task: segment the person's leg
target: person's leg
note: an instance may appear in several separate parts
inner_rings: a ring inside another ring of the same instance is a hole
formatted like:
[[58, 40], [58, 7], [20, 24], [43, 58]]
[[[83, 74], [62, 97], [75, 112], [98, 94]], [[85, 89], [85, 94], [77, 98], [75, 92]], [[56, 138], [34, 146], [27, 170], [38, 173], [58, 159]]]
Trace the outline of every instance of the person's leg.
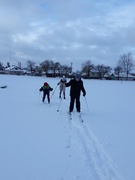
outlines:
[[46, 94], [43, 92], [43, 96], [42, 101], [44, 102]]
[[70, 104], [69, 111], [72, 112], [74, 108], [74, 103], [75, 99], [74, 96], [70, 96]]
[[61, 98], [61, 96], [62, 90], [60, 88], [59, 98]]
[[47, 93], [48, 104], [49, 102], [50, 104], [50, 93]]
[[63, 92], [64, 100], [66, 98], [65, 95], [65, 89], [64, 87]]
[[77, 96], [76, 99], [76, 108], [79, 113], [80, 111], [80, 96]]

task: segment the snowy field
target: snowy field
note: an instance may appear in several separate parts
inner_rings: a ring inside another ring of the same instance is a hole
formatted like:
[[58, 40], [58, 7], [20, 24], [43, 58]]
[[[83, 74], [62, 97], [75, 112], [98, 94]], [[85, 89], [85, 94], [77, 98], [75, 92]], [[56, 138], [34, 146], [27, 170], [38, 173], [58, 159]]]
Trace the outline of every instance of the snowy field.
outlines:
[[[69, 120], [68, 110], [69, 108], [69, 88], [66, 88], [66, 100], [62, 99], [60, 107], [59, 107], [60, 99], [58, 98], [59, 94], [59, 87], [56, 86], [60, 79], [55, 78], [20, 76], [0, 75], [0, 86], [7, 85], [5, 89], [0, 88], [0, 180], [134, 180], [135, 178], [134, 172], [135, 168], [135, 82], [128, 82], [97, 80], [83, 80], [87, 95], [86, 98], [81, 96], [81, 113], [84, 123], [80, 122], [79, 116], [75, 110], [72, 116], [72, 120]], [[39, 93], [39, 89], [46, 80], [55, 91], [51, 91], [51, 103], [42, 103], [42, 93]]]

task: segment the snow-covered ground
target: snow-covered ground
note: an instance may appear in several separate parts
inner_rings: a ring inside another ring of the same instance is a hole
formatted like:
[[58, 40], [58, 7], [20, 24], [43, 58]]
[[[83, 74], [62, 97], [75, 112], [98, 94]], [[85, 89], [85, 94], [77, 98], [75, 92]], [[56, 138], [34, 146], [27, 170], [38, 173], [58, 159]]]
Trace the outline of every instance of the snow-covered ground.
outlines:
[[[66, 88], [66, 100], [63, 99], [59, 108], [60, 99], [58, 98], [59, 94], [59, 87], [56, 86], [60, 78], [33, 77], [27, 76], [20, 76], [0, 75], [0, 86], [8, 85], [5, 89], [0, 88], [0, 179], [3, 180], [134, 180], [135, 156], [135, 102], [135, 82], [128, 82], [97, 80], [83, 80], [85, 89], [87, 93], [86, 98], [81, 95], [81, 109], [84, 122], [80, 122], [77, 112], [73, 111], [72, 120], [69, 120], [68, 110], [69, 108], [69, 88]], [[39, 88], [47, 81], [54, 90], [51, 94], [51, 103], [42, 103], [42, 93], [39, 93]]]

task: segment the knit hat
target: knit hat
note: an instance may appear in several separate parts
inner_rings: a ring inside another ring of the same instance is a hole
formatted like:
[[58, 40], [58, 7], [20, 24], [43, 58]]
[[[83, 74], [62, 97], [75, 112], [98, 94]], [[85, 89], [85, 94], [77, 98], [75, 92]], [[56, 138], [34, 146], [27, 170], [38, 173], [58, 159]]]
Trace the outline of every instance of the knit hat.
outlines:
[[48, 86], [48, 83], [46, 82], [45, 81], [44, 86]]
[[64, 75], [62, 78], [63, 81], [66, 79]]
[[80, 77], [81, 79], [80, 74], [76, 73], [75, 75], [75, 79], [80, 79]]

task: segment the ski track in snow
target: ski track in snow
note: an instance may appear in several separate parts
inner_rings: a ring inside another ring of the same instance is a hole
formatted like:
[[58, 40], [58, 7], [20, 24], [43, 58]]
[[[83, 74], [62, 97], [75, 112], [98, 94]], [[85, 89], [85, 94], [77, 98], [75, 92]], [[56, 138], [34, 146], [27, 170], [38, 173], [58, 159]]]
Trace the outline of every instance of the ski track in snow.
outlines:
[[[74, 144], [76, 143], [75, 147], [79, 147], [78, 148], [80, 155], [80, 160], [82, 161], [83, 165], [83, 170], [86, 177], [83, 177], [83, 180], [90, 180], [88, 179], [97, 180], [123, 180], [123, 179], [119, 174], [114, 164], [109, 156], [105, 151], [103, 147], [103, 146], [98, 139], [90, 129], [90, 128], [91, 127], [87, 128], [87, 124], [85, 122], [85, 118], [83, 123], [81, 122], [77, 114], [75, 113], [73, 113], [72, 118], [70, 121], [68, 117], [67, 129], [66, 127], [69, 138], [67, 144], [67, 149], [71, 149], [70, 148], [74, 149]], [[66, 173], [67, 175], [70, 171], [69, 168], [62, 179], [65, 180], [66, 178]], [[74, 179], [81, 179], [81, 177], [77, 177]]]

